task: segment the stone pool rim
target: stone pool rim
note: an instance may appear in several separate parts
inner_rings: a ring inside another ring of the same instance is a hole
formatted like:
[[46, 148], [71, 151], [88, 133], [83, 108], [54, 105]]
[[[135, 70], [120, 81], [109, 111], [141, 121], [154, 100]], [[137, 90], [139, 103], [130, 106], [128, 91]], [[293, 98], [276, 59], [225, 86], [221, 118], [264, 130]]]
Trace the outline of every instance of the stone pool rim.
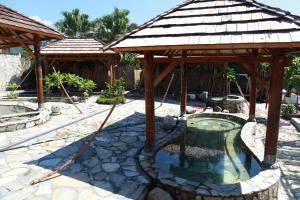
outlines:
[[28, 112], [13, 114], [6, 115], [0, 116], [0, 119], [10, 118], [17, 117], [28, 116], [28, 118], [20, 120], [9, 122], [0, 123], [0, 133], [5, 132], [13, 132], [15, 131], [29, 128], [46, 123], [50, 118], [50, 112], [47, 110], [40, 110], [36, 111], [36, 107], [31, 104], [32, 103], [26, 102], [8, 101], [10, 102], [0, 102], [0, 106], [18, 106], [23, 107], [31, 111]]
[[186, 199], [199, 199], [207, 197], [211, 197], [217, 199], [221, 197], [225, 197], [236, 198], [243, 197], [251, 199], [255, 197], [257, 198], [263, 195], [268, 195], [268, 199], [272, 199], [277, 197], [279, 179], [281, 174], [280, 169], [262, 169], [259, 174], [245, 181], [233, 184], [201, 184], [177, 177], [173, 174], [169, 177], [165, 175], [165, 177], [157, 171], [154, 165], [156, 153], [164, 147], [170, 144], [175, 139], [185, 133], [187, 126], [187, 119], [198, 117], [230, 117], [244, 123], [244, 124], [241, 130], [240, 137], [249, 152], [252, 153], [261, 166], [263, 160], [264, 148], [263, 142], [256, 139], [254, 134], [256, 123], [254, 122], [248, 122], [245, 115], [238, 114], [218, 113], [212, 112], [210, 113], [199, 113], [185, 116], [179, 119], [176, 129], [165, 137], [155, 142], [155, 143], [151, 151], [143, 148], [138, 156], [138, 162], [140, 166], [144, 171], [153, 181], [157, 186], [162, 188], [174, 195], [177, 193], [184, 193], [188, 198]]

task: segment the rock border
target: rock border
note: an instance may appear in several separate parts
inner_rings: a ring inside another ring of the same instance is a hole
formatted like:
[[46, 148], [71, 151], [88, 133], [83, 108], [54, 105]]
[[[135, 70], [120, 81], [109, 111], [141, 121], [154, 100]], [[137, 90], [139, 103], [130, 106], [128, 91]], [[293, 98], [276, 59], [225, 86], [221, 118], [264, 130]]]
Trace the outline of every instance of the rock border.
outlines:
[[[246, 181], [234, 184], [219, 185], [215, 184], [201, 184], [177, 177], [172, 174], [167, 174], [159, 173], [154, 161], [156, 153], [175, 139], [185, 133], [187, 126], [186, 116], [178, 120], [176, 129], [165, 137], [155, 142], [154, 146], [150, 151], [144, 148], [141, 151], [138, 157], [138, 161], [140, 166], [151, 178], [156, 186], [168, 191], [175, 199], [192, 200], [221, 200], [225, 199], [230, 200], [236, 200], [247, 199], [255, 200], [260, 199], [265, 200], [277, 199], [278, 187], [281, 173], [279, 169], [264, 169], [256, 176]], [[245, 123], [241, 131], [241, 138], [244, 143], [250, 152], [253, 153], [260, 163], [262, 163], [264, 145], [260, 139], [254, 137], [256, 123], [251, 122], [247, 123], [246, 117], [238, 115], [218, 113], [202, 113], [200, 114], [194, 114], [187, 117], [190, 118], [200, 116], [230, 116]]]
[[43, 124], [50, 120], [50, 112], [47, 110], [35, 111], [35, 107], [31, 104], [27, 102], [15, 102], [11, 101], [13, 102], [0, 102], [0, 106], [19, 106], [24, 107], [30, 110], [32, 110], [32, 112], [30, 112], [15, 114], [1, 116], [0, 119], [19, 117], [27, 116], [28, 118], [21, 120], [16, 120], [18, 121], [0, 123], [0, 133], [5, 132], [13, 132], [19, 130], [30, 128], [35, 126]]

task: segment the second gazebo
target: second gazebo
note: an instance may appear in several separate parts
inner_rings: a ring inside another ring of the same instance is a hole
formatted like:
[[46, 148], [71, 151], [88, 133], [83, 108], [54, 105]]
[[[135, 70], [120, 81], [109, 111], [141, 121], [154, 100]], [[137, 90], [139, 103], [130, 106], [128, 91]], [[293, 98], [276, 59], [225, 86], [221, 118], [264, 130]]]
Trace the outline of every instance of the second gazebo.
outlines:
[[97, 84], [99, 88], [103, 88], [105, 82], [112, 83], [115, 78], [115, 69], [120, 61], [120, 55], [110, 50], [106, 51], [102, 51], [103, 43], [94, 39], [65, 39], [50, 44], [43, 48], [41, 52], [44, 62], [45, 74], [48, 74], [52, 70], [52, 66], [58, 68], [60, 71], [65, 72], [73, 73], [89, 79], [94, 80]]

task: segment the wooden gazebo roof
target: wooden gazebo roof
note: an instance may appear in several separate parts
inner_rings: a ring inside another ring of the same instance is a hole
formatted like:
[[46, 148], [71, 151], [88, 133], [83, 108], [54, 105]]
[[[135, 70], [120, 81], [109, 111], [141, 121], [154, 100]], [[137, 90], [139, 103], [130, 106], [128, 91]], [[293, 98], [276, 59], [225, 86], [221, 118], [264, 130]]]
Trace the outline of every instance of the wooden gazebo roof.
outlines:
[[42, 40], [57, 39], [61, 39], [65, 36], [53, 29], [37, 21], [25, 16], [18, 12], [5, 6], [0, 4], [0, 48], [2, 49], [16, 47], [21, 46], [26, 48], [25, 46], [34, 44], [34, 35], [38, 35], [41, 41]]
[[253, 0], [189, 0], [175, 8], [162, 14], [157, 17], [125, 35], [105, 48], [111, 48], [116, 51], [128, 51], [132, 52], [153, 51], [155, 55], [159, 55], [172, 56], [181, 55], [182, 50], [187, 50], [187, 55], [212, 55], [216, 56], [225, 55], [248, 55], [253, 53], [253, 49], [258, 49], [258, 52], [255, 50], [256, 54], [268, 54], [268, 48], [283, 48], [289, 51], [297, 50], [300, 46], [300, 17], [293, 15], [288, 12], [259, 3]]
[[106, 51], [102, 51], [104, 44], [94, 39], [64, 39], [50, 44], [42, 48], [41, 53], [44, 55], [72, 55], [76, 54], [77, 55], [82, 54], [87, 55], [85, 54], [97, 55], [101, 55], [116, 54], [116, 53], [110, 50]]

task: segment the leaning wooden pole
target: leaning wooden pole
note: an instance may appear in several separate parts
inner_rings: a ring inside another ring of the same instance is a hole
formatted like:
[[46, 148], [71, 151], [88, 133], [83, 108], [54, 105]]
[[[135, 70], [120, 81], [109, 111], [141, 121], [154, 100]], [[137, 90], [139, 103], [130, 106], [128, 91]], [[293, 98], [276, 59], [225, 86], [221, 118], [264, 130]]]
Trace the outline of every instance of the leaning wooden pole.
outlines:
[[250, 100], [249, 117], [249, 121], [251, 121], [255, 120], [256, 106], [256, 77], [255, 79], [254, 75], [251, 75], [250, 79], [251, 83], [250, 94]]
[[[83, 113], [79, 107], [77, 106], [68, 93], [63, 84], [61, 80], [59, 78], [59, 81], [60, 85], [64, 92], [67, 96], [68, 98], [74, 106], [80, 113], [80, 114], [84, 114]], [[58, 72], [56, 70], [53, 66], [53, 70], [56, 74]]]
[[79, 158], [84, 154], [89, 147], [90, 145], [95, 139], [98, 135], [100, 135], [105, 125], [110, 117], [116, 106], [116, 102], [112, 107], [110, 111], [101, 125], [96, 132], [92, 135], [91, 139], [82, 146], [78, 152], [79, 153], [74, 154], [71, 159], [64, 164], [56, 170], [52, 172], [34, 180], [29, 184], [34, 185], [41, 182], [66, 169], [70, 166]]
[[37, 95], [38, 109], [43, 109], [44, 107], [44, 103], [43, 86], [43, 77], [42, 73], [41, 56], [40, 51], [41, 41], [39, 36], [37, 35], [35, 35], [34, 38], [34, 46], [35, 64], [36, 84], [37, 90]]
[[270, 101], [269, 102], [269, 106], [267, 124], [266, 137], [265, 141], [265, 145], [264, 164], [270, 166], [276, 163], [277, 146], [278, 140], [279, 130], [280, 112], [281, 108], [282, 92], [283, 85], [284, 67], [283, 65], [284, 61], [284, 57], [280, 56], [279, 52], [274, 52], [272, 56], [273, 56], [273, 60], [270, 67], [271, 67], [269, 97]]
[[224, 72], [223, 79], [223, 94], [224, 96], [228, 96], [228, 80], [227, 76], [228, 68], [228, 63], [224, 63], [223, 68], [223, 74]]
[[154, 86], [153, 65], [153, 56], [152, 52], [145, 52], [145, 56], [144, 54], [145, 59], [144, 74], [145, 95], [145, 103], [146, 111], [145, 109], [146, 115], [146, 140], [147, 144], [146, 144], [148, 148], [151, 148], [155, 141], [155, 120], [154, 99]]

